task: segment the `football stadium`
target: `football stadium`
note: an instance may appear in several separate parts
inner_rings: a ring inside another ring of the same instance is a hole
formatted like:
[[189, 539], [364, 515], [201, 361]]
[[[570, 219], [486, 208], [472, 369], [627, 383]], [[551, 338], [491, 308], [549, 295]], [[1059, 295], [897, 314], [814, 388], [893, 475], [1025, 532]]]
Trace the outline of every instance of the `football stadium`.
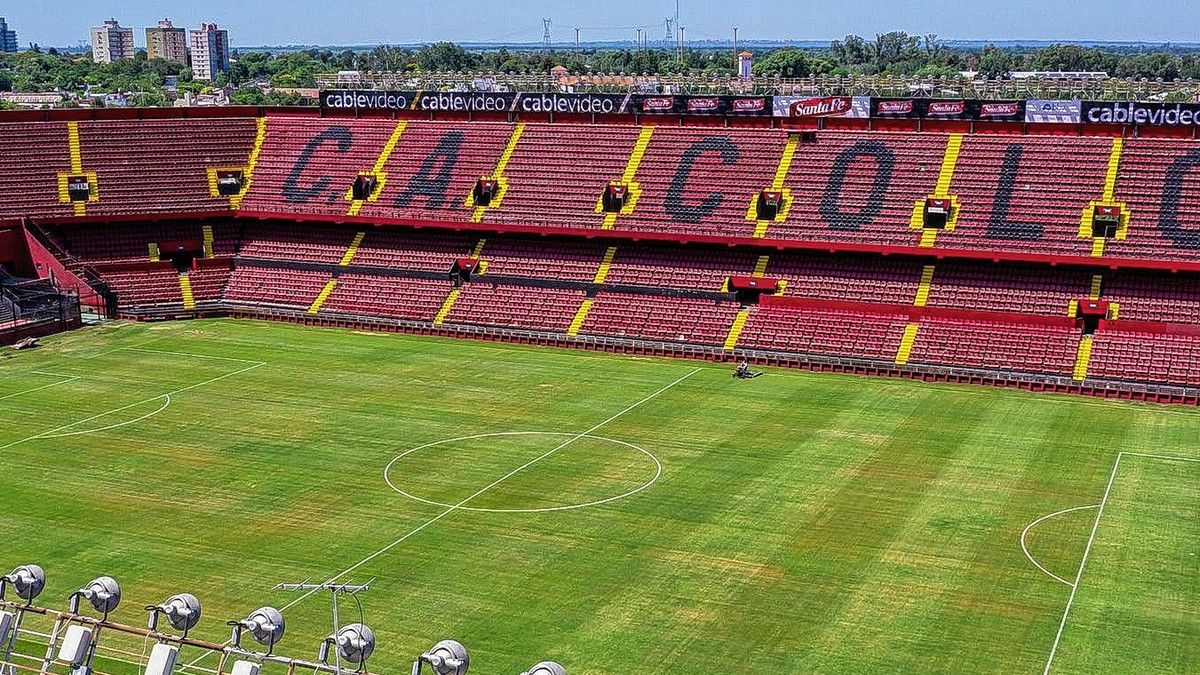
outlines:
[[0, 111], [0, 568], [0, 648], [2, 675], [240, 675], [314, 673], [561, 673], [1195, 672], [1200, 653], [1200, 103], [1146, 98], [870, 94], [815, 81], [698, 93], [609, 87], [442, 89], [364, 81], [322, 88], [316, 105], [44, 109]]

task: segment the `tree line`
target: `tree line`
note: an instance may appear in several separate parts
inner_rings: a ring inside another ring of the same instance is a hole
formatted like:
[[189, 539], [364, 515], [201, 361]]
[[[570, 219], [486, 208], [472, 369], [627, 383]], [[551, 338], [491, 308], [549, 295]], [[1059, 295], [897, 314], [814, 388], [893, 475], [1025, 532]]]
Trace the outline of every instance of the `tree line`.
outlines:
[[[287, 52], [234, 51], [231, 69], [212, 82], [197, 81], [185, 65], [147, 57], [143, 49], [132, 59], [102, 65], [92, 62], [90, 55], [32, 48], [24, 52], [0, 55], [0, 91], [85, 93], [90, 92], [129, 92], [134, 105], [169, 105], [173, 97], [233, 85], [233, 102], [247, 104], [293, 104], [299, 100], [298, 94], [272, 90], [276, 88], [315, 88], [317, 74], [345, 70], [411, 73], [437, 71], [545, 74], [558, 65], [574, 73], [694, 73], [712, 76], [735, 75], [733, 56], [728, 50], [688, 49], [681, 60], [673, 49], [630, 49], [526, 51], [504, 49], [470, 50], [449, 41], [412, 48], [381, 46], [364, 51], [317, 49]], [[784, 77], [877, 75], [957, 77], [960, 72], [976, 72], [980, 77], [997, 78], [1014, 71], [1055, 71], [1104, 72], [1111, 76], [1155, 80], [1200, 79], [1200, 52], [1166, 45], [1156, 48], [1090, 47], [1062, 43], [1042, 48], [988, 46], [969, 49], [950, 44], [933, 35], [914, 35], [896, 30], [869, 38], [851, 34], [815, 50], [792, 47], [755, 51], [755, 75]], [[170, 92], [163, 86], [170, 77], [177, 86]]]

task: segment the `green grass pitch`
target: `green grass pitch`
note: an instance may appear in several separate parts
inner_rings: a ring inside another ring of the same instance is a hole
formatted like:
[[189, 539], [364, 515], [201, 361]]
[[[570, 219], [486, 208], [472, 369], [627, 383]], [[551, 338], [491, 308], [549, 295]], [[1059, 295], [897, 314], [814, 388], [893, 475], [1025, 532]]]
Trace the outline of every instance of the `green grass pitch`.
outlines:
[[[201, 596], [205, 617], [193, 635], [219, 642], [229, 637], [224, 623], [262, 605], [287, 606], [288, 633], [278, 652], [311, 659], [330, 626], [330, 600], [271, 590], [278, 582], [330, 579], [374, 583], [360, 600], [380, 640], [372, 671], [407, 674], [412, 657], [440, 638], [454, 637], [470, 647], [474, 674], [516, 674], [542, 658], [560, 661], [575, 675], [593, 673], [1042, 672], [1054, 648], [1053, 672], [1180, 672], [1200, 668], [1200, 411], [993, 389], [782, 371], [751, 381], [732, 381], [728, 368], [701, 363], [238, 321], [109, 325], [48, 339], [39, 350], [0, 354], [0, 567], [38, 561], [49, 574], [41, 604], [65, 609], [67, 594], [100, 573], [119, 578], [126, 598], [115, 619], [142, 624], [141, 606], [187, 590]], [[132, 673], [143, 643], [117, 641], [126, 654], [107, 654], [104, 670]], [[343, 623], [358, 610], [342, 603]]]

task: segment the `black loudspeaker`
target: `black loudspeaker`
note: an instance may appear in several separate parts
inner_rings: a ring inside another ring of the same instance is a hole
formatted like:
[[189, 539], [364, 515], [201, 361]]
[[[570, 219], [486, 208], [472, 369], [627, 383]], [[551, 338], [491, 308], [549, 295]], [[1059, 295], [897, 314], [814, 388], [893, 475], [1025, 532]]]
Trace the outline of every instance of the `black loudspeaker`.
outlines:
[[629, 189], [628, 185], [617, 183], [610, 183], [605, 189], [602, 199], [602, 211], [609, 213], [618, 213], [625, 207], [628, 202], [629, 194]]
[[953, 202], [948, 198], [942, 198], [930, 197], [925, 200], [923, 224], [924, 228], [941, 230], [945, 228], [952, 216], [953, 208]]
[[365, 200], [370, 198], [374, 193], [378, 184], [378, 180], [376, 176], [372, 174], [359, 174], [355, 179], [352, 188], [352, 196], [354, 200]]
[[69, 198], [72, 202], [82, 202], [89, 200], [91, 192], [91, 187], [87, 176], [83, 175], [76, 175], [67, 177], [67, 190]]
[[244, 175], [242, 170], [218, 170], [216, 174], [218, 194], [222, 196], [233, 196], [239, 194], [244, 184]]
[[489, 206], [492, 202], [498, 192], [498, 182], [493, 178], [484, 176], [478, 179], [472, 191], [475, 206]]
[[758, 220], [771, 220], [775, 219], [783, 205], [783, 195], [782, 191], [772, 190], [764, 190], [759, 193], [756, 205], [756, 216]]

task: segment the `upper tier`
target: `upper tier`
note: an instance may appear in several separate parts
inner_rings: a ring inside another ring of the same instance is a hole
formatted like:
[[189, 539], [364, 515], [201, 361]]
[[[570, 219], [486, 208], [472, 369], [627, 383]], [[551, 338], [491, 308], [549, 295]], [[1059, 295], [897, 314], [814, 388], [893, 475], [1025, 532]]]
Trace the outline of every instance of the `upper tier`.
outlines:
[[[0, 218], [65, 218], [240, 209], [252, 214], [312, 215], [540, 228], [776, 240], [1072, 257], [1200, 262], [1200, 141], [1192, 140], [928, 133], [893, 131], [819, 131], [813, 141], [784, 129], [331, 119], [312, 116], [273, 115], [266, 118], [0, 123]], [[1089, 208], [1097, 203], [1120, 205], [1129, 218], [1112, 239], [1093, 239]], [[925, 232], [917, 204], [934, 195], [952, 198], [957, 206], [950, 228]], [[603, 214], [598, 204], [607, 184], [616, 181], [630, 185], [630, 201], [620, 214]], [[244, 170], [246, 194], [228, 198], [216, 194], [215, 170]], [[762, 190], [782, 190], [785, 204], [776, 219], [757, 221], [754, 205]], [[349, 189], [359, 173], [375, 173], [380, 186], [370, 199], [354, 202]], [[495, 178], [499, 190], [489, 206], [476, 206], [470, 195], [481, 175]], [[93, 183], [89, 201], [71, 203], [65, 185], [70, 175], [86, 175]]]

